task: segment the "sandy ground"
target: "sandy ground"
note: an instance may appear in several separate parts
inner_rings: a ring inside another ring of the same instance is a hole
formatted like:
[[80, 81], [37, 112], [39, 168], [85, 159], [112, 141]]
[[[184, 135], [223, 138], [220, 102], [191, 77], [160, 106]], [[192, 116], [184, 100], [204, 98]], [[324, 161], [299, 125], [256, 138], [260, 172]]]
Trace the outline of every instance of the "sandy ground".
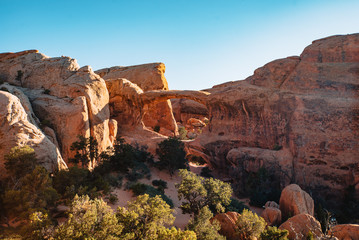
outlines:
[[[167, 189], [165, 189], [165, 193], [168, 197], [172, 199], [174, 206], [174, 215], [176, 218], [174, 222], [174, 226], [183, 229], [191, 218], [191, 214], [183, 214], [179, 206], [183, 203], [178, 198], [177, 190], [175, 185], [180, 182], [181, 178], [175, 173], [172, 177], [165, 171], [161, 171], [155, 168], [151, 168], [151, 179], [142, 179], [138, 181], [150, 185], [152, 185], [153, 180], [159, 179], [163, 180], [167, 182]], [[125, 190], [122, 188], [115, 188], [112, 193], [117, 196], [118, 200], [115, 204], [109, 204], [114, 211], [119, 206], [123, 207], [127, 205], [127, 202], [136, 199], [133, 195], [132, 191]], [[248, 206], [249, 206], [252, 211], [256, 213], [260, 216], [263, 210], [262, 208], [254, 207], [249, 205], [249, 198], [237, 199], [243, 202]], [[200, 165], [202, 166], [195, 165], [190, 163], [190, 170], [199, 175], [203, 167], [206, 167], [206, 165]], [[125, 185], [125, 181], [123, 185]]]
[[[168, 197], [172, 199], [174, 206], [174, 215], [175, 217], [174, 226], [183, 229], [187, 224], [191, 217], [189, 214], [183, 214], [179, 206], [183, 203], [178, 198], [177, 190], [175, 185], [181, 181], [180, 177], [175, 173], [172, 177], [165, 171], [161, 171], [155, 168], [151, 168], [151, 177], [149, 180], [145, 178], [138, 181], [150, 185], [152, 185], [153, 180], [159, 179], [163, 180], [167, 182], [167, 189], [165, 189], [165, 193]], [[117, 188], [113, 190], [113, 194], [117, 196], [118, 200], [115, 204], [109, 204], [112, 209], [116, 210], [118, 206], [122, 207], [126, 206], [128, 201], [134, 200], [132, 191]], [[190, 166], [191, 171], [198, 173], [202, 170], [203, 166], [197, 166], [193, 165], [195, 166]]]

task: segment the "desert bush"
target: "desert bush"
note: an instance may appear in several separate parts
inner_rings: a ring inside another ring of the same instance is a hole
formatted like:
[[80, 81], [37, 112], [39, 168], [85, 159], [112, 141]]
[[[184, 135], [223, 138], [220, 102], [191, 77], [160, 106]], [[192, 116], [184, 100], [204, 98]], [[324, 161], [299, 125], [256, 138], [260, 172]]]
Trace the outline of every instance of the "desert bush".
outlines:
[[159, 160], [156, 164], [156, 166], [160, 169], [167, 169], [171, 175], [173, 174], [175, 170], [179, 169], [188, 168], [188, 162], [186, 158], [185, 159], [186, 153], [184, 150], [184, 143], [180, 140], [178, 138], [172, 137], [168, 137], [170, 138], [164, 140], [158, 144], [158, 147], [156, 151], [158, 155], [159, 159]]
[[209, 210], [208, 206], [206, 206], [200, 210], [198, 215], [194, 216], [194, 218], [190, 220], [187, 226], [186, 225], [186, 229], [191, 230], [195, 232], [198, 240], [225, 240], [226, 238], [218, 233], [221, 227], [218, 221], [210, 221], [213, 217], [213, 213]]
[[151, 197], [147, 194], [137, 196], [137, 199], [129, 203], [127, 208], [119, 207], [116, 214], [118, 221], [123, 227], [122, 233], [123, 239], [146, 240], [150, 240], [158, 239], [161, 232], [165, 231], [165, 225], [169, 225], [173, 224], [175, 218], [173, 215], [173, 211], [168, 204], [166, 204], [160, 196]]
[[27, 174], [33, 171], [37, 165], [38, 163], [34, 149], [26, 145], [25, 146], [12, 148], [9, 153], [4, 156], [5, 162], [5, 168], [7, 171], [13, 183], [15, 184], [14, 180], [15, 181], [17, 181]]
[[160, 129], [160, 127], [161, 126], [157, 125], [153, 127], [155, 128], [153, 130], [158, 133], [159, 133]]
[[133, 191], [134, 195], [137, 196], [145, 194], [147, 194], [151, 197], [154, 197], [158, 195], [172, 208], [174, 207], [173, 202], [169, 197], [159, 190], [149, 185], [141, 183], [133, 183], [133, 184], [129, 186], [129, 189]]
[[206, 179], [184, 169], [181, 169], [179, 174], [182, 178], [181, 182], [175, 186], [178, 190], [178, 194], [179, 200], [185, 200], [180, 207], [183, 213], [194, 213], [194, 215], [198, 215], [199, 211], [206, 206], [216, 213], [225, 211], [225, 206], [230, 205], [230, 198], [232, 194], [232, 190], [230, 184], [221, 181], [217, 179], [209, 178]]
[[144, 175], [148, 175], [150, 171], [149, 170], [145, 163], [153, 163], [153, 156], [143, 148], [135, 147], [131, 145], [126, 143], [123, 138], [118, 138], [115, 142], [113, 148], [109, 148], [107, 152], [101, 153], [101, 158], [103, 163], [109, 166], [112, 171], [118, 171], [123, 173], [127, 173], [131, 169], [135, 168]]
[[54, 232], [54, 239], [121, 239], [120, 237], [123, 227], [117, 220], [116, 216], [108, 205], [101, 199], [96, 199], [92, 200], [87, 196], [80, 197], [76, 196], [72, 202], [71, 208], [69, 213], [69, 217], [65, 223], [58, 226]]
[[248, 209], [249, 211], [249, 207], [244, 204], [245, 203], [237, 200], [238, 199], [232, 198], [231, 199], [231, 203], [227, 206], [226, 207], [225, 213], [226, 212], [230, 211], [234, 212], [243, 213], [241, 212], [245, 209]]
[[237, 227], [236, 232], [238, 239], [243, 240], [251, 239], [254, 237], [259, 238], [260, 234], [264, 231], [266, 224], [265, 220], [254, 213], [246, 209], [242, 211], [242, 213], [238, 218], [236, 223]]
[[167, 189], [167, 182], [162, 180], [153, 180], [152, 183], [152, 185], [157, 187], [157, 191], [158, 189], [160, 192], [164, 194], [164, 190]]
[[287, 237], [289, 234], [288, 230], [282, 230], [275, 227], [268, 226], [261, 234], [260, 237], [261, 240], [285, 240], [289, 239]]
[[188, 131], [185, 129], [186, 128], [182, 126], [178, 128], [179, 136], [180, 139], [183, 140], [188, 140], [187, 135]]
[[167, 189], [167, 182], [163, 180], [153, 180], [152, 183], [153, 186], [157, 186], [157, 187], [161, 186], [163, 189]]
[[82, 167], [88, 167], [88, 165], [93, 166], [99, 159], [98, 147], [98, 143], [96, 139], [91, 136], [92, 137], [86, 138], [84, 137], [79, 135], [77, 139], [80, 139], [72, 144], [70, 150], [75, 151], [75, 155], [74, 158], [69, 158], [70, 162], [72, 162], [76, 164], [81, 163]]

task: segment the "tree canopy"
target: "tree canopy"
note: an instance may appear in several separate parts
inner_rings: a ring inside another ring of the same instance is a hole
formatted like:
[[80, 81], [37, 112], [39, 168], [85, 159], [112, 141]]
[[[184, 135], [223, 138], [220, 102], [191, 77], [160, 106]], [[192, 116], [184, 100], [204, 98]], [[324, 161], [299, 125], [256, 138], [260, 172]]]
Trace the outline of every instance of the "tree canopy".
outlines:
[[196, 174], [182, 168], [179, 173], [182, 178], [181, 182], [175, 186], [178, 188], [178, 196], [180, 200], [184, 199], [185, 200], [181, 206], [183, 213], [194, 213], [194, 215], [198, 215], [201, 209], [207, 206], [213, 211], [217, 213], [224, 212], [225, 206], [229, 205], [231, 201], [232, 189], [229, 183], [225, 183], [217, 179], [209, 178], [204, 178], [196, 175]]

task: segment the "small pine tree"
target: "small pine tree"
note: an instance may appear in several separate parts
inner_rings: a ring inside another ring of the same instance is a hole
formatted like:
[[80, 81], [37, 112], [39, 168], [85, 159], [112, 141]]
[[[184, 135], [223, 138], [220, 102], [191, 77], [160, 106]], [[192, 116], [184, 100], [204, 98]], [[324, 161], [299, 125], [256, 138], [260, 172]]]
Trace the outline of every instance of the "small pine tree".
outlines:
[[244, 209], [242, 213], [238, 218], [236, 223], [237, 227], [237, 231], [238, 239], [243, 240], [245, 240], [250, 239], [254, 237], [258, 238], [263, 231], [264, 231], [266, 224], [265, 220], [254, 213], [246, 209]]
[[180, 169], [187, 169], [188, 167], [188, 162], [186, 158], [185, 159], [186, 153], [184, 150], [184, 143], [180, 140], [177, 138], [173, 137], [169, 137], [169, 138], [159, 143], [156, 151], [159, 157], [159, 161], [156, 165], [161, 169], [167, 169], [171, 175], [173, 174], [175, 170]]
[[186, 229], [191, 230], [195, 232], [198, 240], [225, 240], [226, 238], [218, 233], [221, 227], [217, 220], [212, 222], [212, 224], [210, 220], [213, 216], [213, 215], [211, 211], [209, 210], [208, 206], [206, 206], [200, 210], [198, 215], [195, 216], [194, 219], [190, 220], [189, 224], [187, 225]]
[[93, 167], [95, 163], [99, 156], [98, 151], [98, 144], [97, 140], [92, 137], [86, 138], [82, 136], [78, 136], [79, 140], [73, 143], [70, 148], [73, 151], [75, 151], [75, 155], [74, 158], [71, 158], [70, 161], [76, 164], [81, 163], [82, 167], [89, 167], [87, 166]]

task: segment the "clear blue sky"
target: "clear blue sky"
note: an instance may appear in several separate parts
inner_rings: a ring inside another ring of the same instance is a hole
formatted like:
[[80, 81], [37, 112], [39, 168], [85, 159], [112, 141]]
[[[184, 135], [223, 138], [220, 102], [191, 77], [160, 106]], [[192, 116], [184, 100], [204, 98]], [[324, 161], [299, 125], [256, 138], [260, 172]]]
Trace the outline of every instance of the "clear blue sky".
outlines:
[[80, 1], [72, 0], [0, 0], [0, 52], [12, 52], [30, 49], [36, 49], [50, 57], [65, 55], [77, 59], [80, 65], [91, 65], [95, 70], [116, 65], [124, 66], [163, 61], [166, 65], [166, 75], [170, 89], [204, 89], [223, 82], [243, 79], [252, 74], [255, 69], [272, 60], [299, 54], [312, 40], [336, 34], [345, 34], [359, 32], [359, 0], [284, 0], [280, 1], [230, 0], [141, 0], [117, 0]]

